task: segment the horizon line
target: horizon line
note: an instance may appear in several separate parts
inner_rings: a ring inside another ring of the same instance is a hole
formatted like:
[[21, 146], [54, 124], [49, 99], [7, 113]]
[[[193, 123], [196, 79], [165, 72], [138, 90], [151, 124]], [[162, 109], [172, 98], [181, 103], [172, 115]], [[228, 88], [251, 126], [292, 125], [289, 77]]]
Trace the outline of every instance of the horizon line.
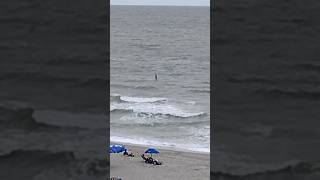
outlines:
[[210, 7], [210, 5], [155, 5], [141, 4], [142, 5], [138, 4], [110, 4], [110, 6], [168, 6], [183, 7]]

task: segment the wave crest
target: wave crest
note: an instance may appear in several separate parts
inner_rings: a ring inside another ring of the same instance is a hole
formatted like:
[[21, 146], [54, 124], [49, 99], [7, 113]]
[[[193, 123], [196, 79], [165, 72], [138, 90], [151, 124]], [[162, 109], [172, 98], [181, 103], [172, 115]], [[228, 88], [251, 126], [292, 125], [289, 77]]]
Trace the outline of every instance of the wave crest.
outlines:
[[111, 95], [110, 97], [110, 101], [113, 102], [121, 102], [138, 103], [151, 103], [164, 102], [168, 100], [166, 98], [152, 97], [148, 98], [142, 97], [133, 97], [117, 95]]
[[235, 175], [227, 173], [221, 172], [216, 172], [210, 171], [211, 176], [215, 179], [224, 180], [243, 180], [270, 179], [280, 179], [284, 180], [288, 179], [293, 180], [297, 180], [301, 179], [310, 180], [318, 179], [320, 178], [319, 171], [320, 173], [320, 169], [319, 167], [320, 163], [318, 162], [302, 162], [297, 164], [288, 166], [280, 169], [264, 171], [265, 172], [260, 172], [244, 175]]
[[136, 112], [132, 109], [113, 109], [109, 112], [114, 113], [121, 114], [134, 113], [135, 113], [136, 116], [141, 117], [158, 118], [156, 117], [169, 118], [182, 118], [180, 119], [189, 118], [200, 118], [208, 115], [207, 113], [203, 113], [203, 112], [183, 115], [179, 115], [167, 113], [162, 113], [144, 112]]

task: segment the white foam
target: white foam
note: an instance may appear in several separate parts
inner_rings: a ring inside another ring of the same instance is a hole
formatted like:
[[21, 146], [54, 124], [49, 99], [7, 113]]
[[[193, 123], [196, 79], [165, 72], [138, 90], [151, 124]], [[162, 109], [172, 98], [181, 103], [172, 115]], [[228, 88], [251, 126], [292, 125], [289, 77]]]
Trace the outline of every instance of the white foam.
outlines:
[[176, 116], [184, 117], [188, 117], [197, 116], [203, 114], [203, 112], [199, 112], [195, 113], [187, 112], [179, 108], [174, 105], [166, 103], [164, 104], [146, 104], [145, 102], [142, 102], [138, 103], [112, 103], [110, 107], [110, 111], [114, 110], [115, 109], [120, 109], [133, 110], [133, 112], [138, 112], [136, 113], [143, 112], [141, 113], [160, 114], [166, 114]]
[[164, 101], [168, 100], [166, 98], [154, 97], [148, 97], [150, 98], [142, 97], [133, 97], [125, 96], [121, 96], [120, 99], [124, 101], [138, 103], [151, 103], [160, 101]]
[[[187, 133], [190, 138], [186, 144], [185, 135], [186, 133], [182, 133], [180, 138], [180, 133], [175, 134], [176, 138], [172, 138], [167, 136], [162, 136], [160, 132], [149, 132], [150, 137], [145, 138], [141, 135], [139, 127], [133, 126], [135, 128], [130, 130], [130, 132], [126, 131], [126, 126], [122, 126], [121, 124], [152, 124], [172, 122], [173, 121], [179, 123], [177, 119], [167, 117], [162, 115], [170, 115], [180, 117], [192, 117], [204, 114], [203, 112], [190, 112], [190, 111], [195, 103], [190, 101], [189, 102], [171, 101], [164, 98], [155, 97], [147, 98], [138, 97], [120, 96], [120, 98], [124, 102], [112, 102], [110, 106], [110, 110], [121, 109], [132, 110], [133, 114], [126, 115], [119, 117], [115, 114], [114, 118], [111, 118], [111, 125], [116, 123], [115, 127], [120, 128], [119, 130], [113, 129], [116, 134], [111, 134], [111, 141], [130, 144], [146, 146], [153, 146], [160, 147], [164, 149], [184, 151], [188, 151], [206, 153], [210, 153], [210, 142], [209, 144], [210, 134], [208, 128], [204, 128], [192, 127], [183, 125], [184, 123], [189, 121], [191, 122], [199, 120], [194, 118], [182, 119], [183, 123], [174, 127], [168, 127], [169, 129], [180, 130]], [[139, 113], [146, 113], [146, 116], [135, 116]], [[158, 128], [153, 130], [157, 131], [162, 130]], [[153, 102], [164, 101], [160, 103], [155, 103]], [[185, 107], [190, 110], [183, 109]], [[159, 115], [161, 116], [152, 116], [154, 115]]]
[[[110, 111], [117, 109], [133, 110], [133, 112], [139, 113], [160, 114], [177, 116], [184, 117], [199, 116], [197, 115], [205, 114], [202, 112], [189, 112], [184, 110], [177, 106], [178, 104], [174, 101], [170, 103], [170, 102], [167, 98], [157, 97], [138, 97], [126, 96], [122, 96], [118, 94], [113, 94], [110, 96], [115, 97], [119, 97], [119, 99], [125, 102], [112, 102], [110, 106]], [[196, 104], [196, 102], [194, 101], [190, 101], [186, 102], [179, 102], [183, 103], [191, 105], [191, 106]], [[163, 102], [161, 103], [155, 103], [157, 102]]]
[[111, 142], [117, 142], [126, 144], [130, 144], [144, 146], [152, 146], [161, 148], [169, 150], [175, 150], [187, 152], [193, 152], [206, 153], [210, 153], [210, 145], [207, 146], [209, 147], [201, 147], [200, 145], [194, 144], [186, 144], [188, 143], [183, 144], [179, 144], [164, 142], [162, 141], [148, 140], [144, 138], [131, 138], [115, 136], [111, 136], [110, 139]]

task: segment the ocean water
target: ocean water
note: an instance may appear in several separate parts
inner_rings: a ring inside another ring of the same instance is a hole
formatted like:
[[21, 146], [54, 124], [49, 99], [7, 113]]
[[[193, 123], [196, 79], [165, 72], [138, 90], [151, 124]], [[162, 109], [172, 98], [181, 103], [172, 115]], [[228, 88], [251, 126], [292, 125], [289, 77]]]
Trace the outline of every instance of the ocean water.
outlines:
[[[111, 39], [110, 93], [110, 110], [111, 114], [110, 127], [111, 141], [115, 141], [145, 145], [160, 146], [165, 148], [206, 152], [210, 152], [210, 104], [209, 100], [210, 96], [210, 46], [209, 42], [210, 22], [209, 7], [125, 6], [111, 6], [111, 21], [110, 25]], [[159, 78], [155, 81], [155, 72]]]
[[[318, 32], [320, 27], [318, 21], [320, 2], [316, 1], [281, 0], [243, 1], [232, 0], [216, 2], [214, 33], [214, 68], [213, 111], [214, 128], [211, 166], [213, 171], [232, 174], [245, 175], [260, 172], [256, 174], [233, 179], [319, 179], [319, 169], [312, 163], [320, 161], [319, 122], [320, 90], [319, 86], [320, 78], [319, 50], [320, 36]], [[217, 173], [216, 179], [231, 179], [229, 175], [223, 178]], [[305, 172], [305, 177], [302, 177], [303, 172]]]
[[109, 174], [109, 169], [106, 145], [106, 134], [108, 130], [106, 124], [109, 120], [105, 112], [106, 103], [104, 98], [106, 94], [106, 45], [107, 39], [106, 30], [107, 26], [105, 20], [108, 14], [105, 7], [107, 2], [101, 1], [90, 3], [85, 0], [80, 0], [72, 4], [62, 0], [52, 1], [5, 0], [0, 2], [0, 18], [1, 23], [0, 34], [0, 54], [1, 58], [0, 65], [0, 154], [0, 179], [22, 179], [26, 177], [30, 179], [81, 179], [92, 180], [105, 179]]

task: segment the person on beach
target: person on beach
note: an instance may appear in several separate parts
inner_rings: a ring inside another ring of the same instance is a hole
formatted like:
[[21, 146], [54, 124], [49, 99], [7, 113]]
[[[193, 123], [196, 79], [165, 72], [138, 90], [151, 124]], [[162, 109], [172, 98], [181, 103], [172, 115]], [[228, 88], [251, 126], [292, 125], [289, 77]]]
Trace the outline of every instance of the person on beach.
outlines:
[[146, 159], [143, 153], [142, 156], [141, 154], [142, 159], [146, 161]]
[[132, 152], [128, 153], [126, 149], [123, 154], [124, 156], [133, 157], [134, 157], [134, 155]]
[[146, 163], [153, 164], [153, 162], [154, 162], [152, 157], [148, 157], [146, 160]]
[[158, 165], [162, 165], [162, 162], [157, 160], [158, 159], [153, 159], [152, 157], [148, 157], [146, 158], [144, 154], [141, 155], [142, 159], [146, 162], [144, 163]]
[[150, 163], [150, 157], [146, 158], [144, 154], [141, 155], [142, 159], [146, 162], [144, 163]]
[[128, 154], [127, 150], [126, 149], [123, 153], [124, 156], [127, 156]]

